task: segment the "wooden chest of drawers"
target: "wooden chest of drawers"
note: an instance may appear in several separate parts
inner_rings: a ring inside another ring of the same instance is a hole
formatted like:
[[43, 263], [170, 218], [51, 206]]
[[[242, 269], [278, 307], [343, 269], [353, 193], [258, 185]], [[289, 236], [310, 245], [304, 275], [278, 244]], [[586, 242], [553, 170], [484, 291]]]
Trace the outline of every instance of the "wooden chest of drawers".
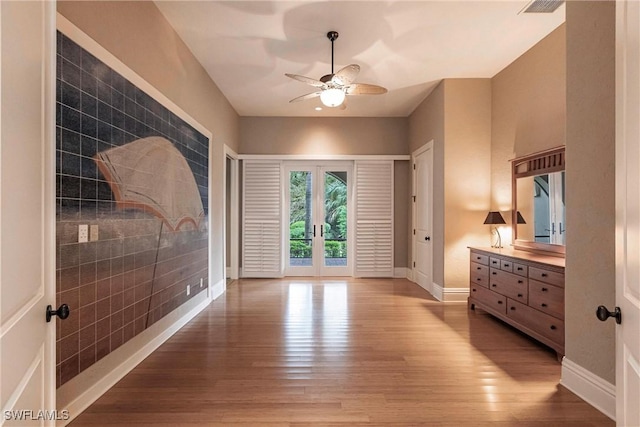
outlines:
[[564, 259], [508, 249], [470, 248], [470, 294], [468, 302], [471, 309], [480, 308], [524, 332], [555, 350], [560, 358], [564, 353]]

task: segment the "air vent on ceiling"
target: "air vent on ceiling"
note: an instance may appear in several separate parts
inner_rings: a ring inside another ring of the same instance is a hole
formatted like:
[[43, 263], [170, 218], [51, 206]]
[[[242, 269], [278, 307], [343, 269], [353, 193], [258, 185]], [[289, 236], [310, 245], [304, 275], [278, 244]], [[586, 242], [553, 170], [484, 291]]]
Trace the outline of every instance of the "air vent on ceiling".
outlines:
[[551, 13], [553, 12], [564, 3], [564, 0], [533, 0], [528, 3], [520, 13]]

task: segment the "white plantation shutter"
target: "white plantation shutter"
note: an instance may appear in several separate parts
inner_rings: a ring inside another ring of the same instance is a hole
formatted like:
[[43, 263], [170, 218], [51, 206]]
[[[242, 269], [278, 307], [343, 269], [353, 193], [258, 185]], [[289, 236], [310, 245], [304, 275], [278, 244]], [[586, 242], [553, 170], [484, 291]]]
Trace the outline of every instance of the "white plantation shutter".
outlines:
[[356, 233], [355, 276], [360, 277], [393, 277], [393, 161], [356, 161], [355, 166]]
[[281, 166], [280, 162], [245, 161], [243, 166], [243, 246], [242, 273], [244, 277], [282, 277], [281, 246], [281, 225], [282, 187]]

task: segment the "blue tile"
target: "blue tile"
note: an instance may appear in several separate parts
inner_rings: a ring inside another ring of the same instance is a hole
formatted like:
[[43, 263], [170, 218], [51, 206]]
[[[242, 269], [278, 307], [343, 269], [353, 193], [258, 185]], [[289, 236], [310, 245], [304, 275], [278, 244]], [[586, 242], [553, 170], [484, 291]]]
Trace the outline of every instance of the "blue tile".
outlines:
[[62, 105], [61, 108], [61, 123], [62, 127], [77, 132], [81, 132], [81, 113], [78, 111]]

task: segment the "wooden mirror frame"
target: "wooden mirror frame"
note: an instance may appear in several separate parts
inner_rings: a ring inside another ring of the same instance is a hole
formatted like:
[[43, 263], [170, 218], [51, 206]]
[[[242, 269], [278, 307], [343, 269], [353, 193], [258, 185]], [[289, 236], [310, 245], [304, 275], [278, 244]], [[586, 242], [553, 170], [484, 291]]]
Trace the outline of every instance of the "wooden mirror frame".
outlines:
[[565, 147], [563, 146], [548, 150], [513, 159], [512, 164], [512, 228], [514, 243], [514, 248], [522, 250], [547, 252], [553, 255], [563, 257], [565, 256], [565, 246], [556, 244], [543, 243], [519, 239], [517, 237], [517, 179], [532, 176], [557, 172], [565, 170]]

